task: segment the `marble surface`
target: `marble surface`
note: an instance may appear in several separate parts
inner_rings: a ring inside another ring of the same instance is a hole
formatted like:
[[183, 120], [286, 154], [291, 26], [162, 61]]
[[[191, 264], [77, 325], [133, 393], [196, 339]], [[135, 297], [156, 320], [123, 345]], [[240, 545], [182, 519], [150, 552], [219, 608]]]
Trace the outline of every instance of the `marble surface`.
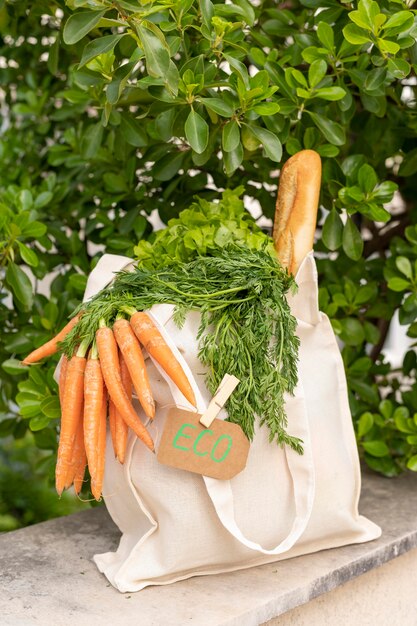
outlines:
[[47, 522], [0, 536], [0, 622], [2, 626], [134, 626], [183, 626], [187, 624], [202, 626], [257, 626], [309, 601], [349, 580], [417, 547], [417, 475], [410, 473], [397, 479], [386, 479], [366, 473], [364, 477], [360, 510], [383, 528], [382, 538], [369, 543], [343, 547], [228, 574], [198, 577], [163, 587], [151, 587], [135, 594], [121, 594], [112, 588], [91, 560], [92, 555], [114, 549], [118, 543], [119, 533], [103, 507]]

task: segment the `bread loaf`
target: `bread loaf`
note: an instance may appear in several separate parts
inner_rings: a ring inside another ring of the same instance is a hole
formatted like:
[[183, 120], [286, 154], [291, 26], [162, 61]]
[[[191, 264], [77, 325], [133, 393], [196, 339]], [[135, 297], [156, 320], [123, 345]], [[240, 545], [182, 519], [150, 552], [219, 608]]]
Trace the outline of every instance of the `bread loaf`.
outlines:
[[297, 153], [288, 160], [281, 171], [276, 207], [273, 234], [274, 244], [279, 260], [291, 273], [295, 275], [304, 257], [313, 247], [317, 216], [321, 179], [321, 160], [319, 154], [312, 150], [304, 150]]

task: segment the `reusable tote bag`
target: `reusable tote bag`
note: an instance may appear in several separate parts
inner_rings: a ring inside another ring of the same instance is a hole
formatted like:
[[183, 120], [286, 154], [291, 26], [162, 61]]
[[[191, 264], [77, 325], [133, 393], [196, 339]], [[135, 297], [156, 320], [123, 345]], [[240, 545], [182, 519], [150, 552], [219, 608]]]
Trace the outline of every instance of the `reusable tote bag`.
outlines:
[[[360, 467], [349, 407], [345, 374], [339, 349], [328, 317], [318, 310], [317, 271], [312, 251], [304, 259], [297, 274], [298, 292], [289, 298], [291, 309], [298, 322], [297, 333], [300, 338], [299, 367], [299, 382], [294, 395], [285, 397], [289, 433], [304, 441], [304, 455], [269, 442], [267, 428], [258, 426], [251, 444], [246, 468], [231, 480], [219, 480], [164, 466], [131, 432], [124, 466], [114, 459], [111, 438], [108, 434], [103, 494], [108, 511], [122, 533], [118, 550], [93, 557], [99, 569], [120, 592], [138, 591], [149, 585], [167, 584], [193, 576], [231, 571], [348, 544], [369, 541], [380, 536], [380, 528], [357, 512], [360, 492]], [[198, 344], [196, 337], [200, 319], [199, 312], [190, 312], [181, 331], [172, 320], [173, 306], [164, 304], [152, 307], [150, 314], [188, 376], [197, 399], [199, 413], [204, 411], [211, 397], [204, 384], [205, 371], [198, 359]], [[157, 448], [168, 411], [174, 406], [194, 411], [160, 368], [147, 356], [146, 362], [157, 409], [154, 422], [148, 426]], [[132, 261], [123, 256], [104, 255], [90, 275], [85, 296], [86, 300], [113, 280], [114, 272], [127, 267]], [[136, 401], [135, 406], [144, 421], [145, 417]], [[220, 417], [227, 417], [224, 409]]]

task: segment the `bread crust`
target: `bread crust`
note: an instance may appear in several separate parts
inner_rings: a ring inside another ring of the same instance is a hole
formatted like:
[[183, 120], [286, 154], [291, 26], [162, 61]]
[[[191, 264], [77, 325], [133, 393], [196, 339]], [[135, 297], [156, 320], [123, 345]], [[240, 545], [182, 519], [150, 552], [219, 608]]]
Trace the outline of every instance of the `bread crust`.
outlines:
[[317, 218], [321, 179], [321, 160], [319, 154], [312, 150], [303, 150], [292, 156], [282, 168], [277, 198], [273, 232], [274, 245], [280, 262], [288, 268], [289, 272], [295, 275], [304, 257], [313, 247]]

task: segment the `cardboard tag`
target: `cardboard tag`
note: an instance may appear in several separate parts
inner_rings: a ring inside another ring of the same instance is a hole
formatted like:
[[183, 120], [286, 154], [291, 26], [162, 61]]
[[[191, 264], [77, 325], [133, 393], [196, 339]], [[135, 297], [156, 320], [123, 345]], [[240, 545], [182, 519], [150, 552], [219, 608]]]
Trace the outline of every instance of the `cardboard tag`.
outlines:
[[239, 425], [230, 423], [219, 419], [214, 419], [209, 428], [205, 428], [200, 422], [201, 414], [174, 408], [168, 412], [157, 456], [158, 461], [166, 465], [223, 480], [230, 479], [243, 470], [246, 464], [250, 443]]

